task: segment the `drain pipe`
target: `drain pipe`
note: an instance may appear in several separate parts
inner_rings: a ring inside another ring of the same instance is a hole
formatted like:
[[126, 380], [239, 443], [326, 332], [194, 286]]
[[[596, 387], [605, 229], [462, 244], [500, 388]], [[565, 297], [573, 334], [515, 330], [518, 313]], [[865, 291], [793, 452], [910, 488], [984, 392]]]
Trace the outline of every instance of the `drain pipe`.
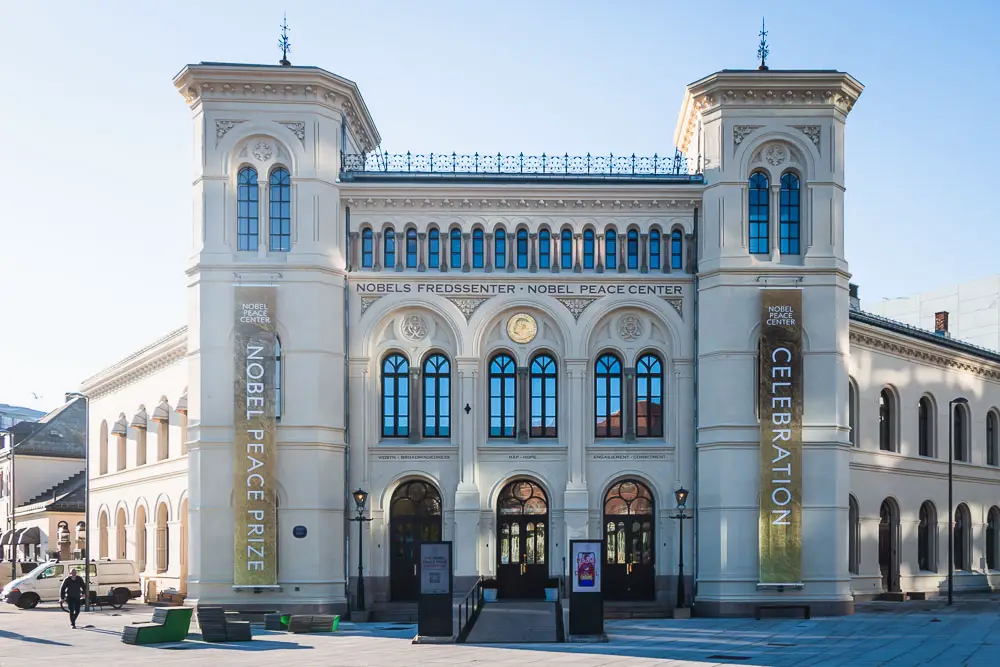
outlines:
[[692, 247], [691, 252], [692, 256], [693, 294], [693, 392], [694, 396], [693, 405], [693, 464], [692, 495], [694, 500], [692, 528], [692, 586], [691, 609], [695, 607], [697, 593], [699, 564], [698, 551], [698, 539], [699, 525], [698, 514], [700, 503], [698, 488], [699, 453], [698, 449], [699, 429], [699, 323], [699, 297], [698, 258], [700, 250], [698, 242], [699, 216], [699, 209], [695, 206], [694, 213]]
[[[349, 586], [349, 572], [350, 526], [349, 513], [352, 500], [350, 489], [350, 463], [351, 459], [350, 414], [349, 344], [350, 316], [349, 300], [350, 294], [346, 271], [350, 265], [349, 261], [345, 261], [344, 310], [344, 422], [345, 455], [344, 494], [344, 566], [345, 598], [347, 602], [347, 618], [350, 618], [351, 604], [351, 598]], [[345, 207], [345, 260], [350, 252], [350, 207]], [[359, 521], [359, 532], [363, 526]]]

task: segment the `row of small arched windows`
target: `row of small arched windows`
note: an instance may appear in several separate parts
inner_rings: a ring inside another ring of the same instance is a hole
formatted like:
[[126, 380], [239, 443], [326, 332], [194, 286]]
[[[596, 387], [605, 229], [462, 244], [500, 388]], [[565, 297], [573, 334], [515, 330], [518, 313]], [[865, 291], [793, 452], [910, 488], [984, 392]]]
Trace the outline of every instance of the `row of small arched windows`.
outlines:
[[[290, 175], [287, 169], [277, 165], [271, 171], [268, 178], [269, 229], [268, 238], [268, 247], [270, 251], [285, 252], [290, 251], [291, 239], [291, 216]], [[237, 232], [238, 250], [256, 252], [259, 246], [260, 220], [258, 171], [251, 166], [244, 166], [238, 171], [237, 186]]]
[[[759, 171], [751, 174], [748, 182], [749, 190], [749, 246], [751, 254], [771, 254], [771, 214], [772, 204], [770, 198], [769, 177], [765, 172]], [[780, 179], [780, 190], [778, 203], [779, 239], [778, 247], [782, 255], [800, 255], [800, 184], [798, 176], [792, 172], [785, 172]]]

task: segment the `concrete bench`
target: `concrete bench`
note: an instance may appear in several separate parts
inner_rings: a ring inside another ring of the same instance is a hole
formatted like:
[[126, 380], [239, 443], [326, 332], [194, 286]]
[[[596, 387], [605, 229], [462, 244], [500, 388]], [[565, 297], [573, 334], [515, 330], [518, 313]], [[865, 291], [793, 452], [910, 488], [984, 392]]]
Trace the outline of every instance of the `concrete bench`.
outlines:
[[152, 622], [133, 624], [124, 628], [122, 635], [122, 643], [134, 645], [141, 645], [183, 641], [188, 633], [193, 612], [192, 608], [159, 608], [154, 611]]

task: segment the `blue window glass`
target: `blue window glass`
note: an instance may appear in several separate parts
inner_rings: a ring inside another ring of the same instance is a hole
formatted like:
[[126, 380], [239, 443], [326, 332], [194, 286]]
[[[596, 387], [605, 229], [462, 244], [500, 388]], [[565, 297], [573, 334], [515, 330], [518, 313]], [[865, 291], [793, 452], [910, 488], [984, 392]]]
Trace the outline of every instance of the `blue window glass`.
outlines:
[[595, 235], [593, 230], [588, 229], [583, 232], [583, 269], [594, 269], [595, 265]]
[[374, 236], [372, 231], [370, 228], [366, 228], [362, 233], [362, 268], [371, 268], [373, 265], [373, 252]]
[[637, 230], [632, 229], [627, 232], [626, 242], [627, 260], [627, 269], [632, 270], [638, 269], [639, 243], [638, 234]]
[[428, 266], [432, 268], [439, 268], [440, 256], [440, 232], [435, 228], [430, 231], [428, 237]]
[[546, 354], [539, 354], [532, 360], [530, 368], [530, 387], [531, 409], [530, 437], [557, 437], [557, 372], [556, 364], [553, 358]]
[[472, 242], [473, 264], [473, 268], [484, 268], [484, 231], [480, 228], [478, 228], [473, 231]]
[[408, 362], [402, 355], [392, 354], [383, 361], [382, 372], [382, 437], [404, 437], [408, 435], [409, 381]]
[[383, 241], [384, 249], [384, 254], [383, 263], [385, 268], [395, 268], [395, 254], [396, 244], [394, 231], [392, 227], [389, 227], [384, 230], [384, 237]]
[[636, 437], [663, 437], [663, 367], [659, 358], [652, 354], [646, 354], [640, 358], [636, 366]]
[[497, 229], [495, 233], [494, 246], [494, 266], [499, 269], [506, 267], [506, 240], [505, 231], [502, 229]]
[[428, 437], [450, 437], [450, 365], [448, 360], [444, 355], [436, 354], [431, 356], [425, 361], [423, 370], [424, 386], [424, 423], [423, 436]]
[[407, 268], [416, 268], [417, 266], [418, 253], [417, 246], [417, 233], [413, 228], [406, 231], [406, 264]]
[[518, 269], [526, 269], [528, 266], [528, 232], [524, 229], [517, 230], [516, 239], [516, 260]]
[[543, 229], [539, 234], [539, 269], [549, 269], [551, 266], [551, 234], [548, 229]]
[[257, 171], [251, 167], [242, 167], [238, 174], [238, 251], [257, 251], [258, 247], [259, 221], [259, 192]]
[[489, 433], [491, 437], [514, 437], [515, 433], [516, 413], [516, 381], [515, 364], [512, 358], [506, 354], [498, 354], [491, 360], [489, 368], [490, 400], [489, 414], [490, 422]]
[[767, 175], [761, 172], [756, 172], [749, 178], [749, 250], [751, 254], [769, 254], [769, 208], [768, 191], [769, 183]]
[[595, 366], [595, 437], [622, 437], [622, 403], [621, 399], [622, 379], [622, 366], [620, 360], [612, 354], [605, 354], [598, 359]]
[[606, 267], [609, 271], [615, 269], [617, 264], [616, 258], [617, 238], [617, 233], [613, 230], [608, 230], [605, 235], [605, 249]]
[[573, 243], [572, 233], [569, 229], [565, 229], [561, 232], [560, 253], [560, 266], [564, 269], [572, 269], [573, 253], [572, 245]]
[[278, 167], [271, 172], [269, 192], [270, 198], [270, 221], [269, 246], [271, 251], [290, 251], [290, 174], [286, 169]]
[[450, 264], [452, 268], [460, 268], [462, 263], [462, 250], [461, 246], [462, 242], [460, 229], [456, 228], [451, 230], [450, 237]]
[[650, 269], [661, 269], [661, 241], [660, 232], [655, 229], [650, 232], [649, 240], [650, 246]]
[[780, 202], [780, 252], [784, 254], [797, 255], [800, 251], [800, 190], [798, 177], [793, 173], [786, 173], [781, 177]]
[[679, 270], [683, 268], [682, 232], [675, 229], [671, 235], [671, 269]]

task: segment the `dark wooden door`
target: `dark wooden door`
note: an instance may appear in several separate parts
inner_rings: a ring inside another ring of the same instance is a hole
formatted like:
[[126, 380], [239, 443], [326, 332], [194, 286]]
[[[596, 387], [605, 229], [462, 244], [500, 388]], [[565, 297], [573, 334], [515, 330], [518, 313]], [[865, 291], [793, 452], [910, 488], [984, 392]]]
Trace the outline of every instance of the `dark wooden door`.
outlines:
[[604, 562], [602, 591], [606, 600], [655, 600], [655, 521], [653, 495], [647, 485], [635, 479], [627, 479], [612, 485], [605, 496], [604, 509]]
[[497, 574], [498, 598], [515, 599], [543, 598], [548, 576], [548, 559], [547, 555], [549, 522], [547, 501], [544, 492], [537, 484], [524, 480], [510, 482], [500, 493], [497, 510]]
[[419, 479], [401, 485], [393, 495], [390, 507], [390, 596], [392, 601], [414, 601], [418, 599], [419, 589], [417, 566], [419, 555], [419, 545], [423, 542], [440, 541], [442, 533], [441, 508], [440, 495], [433, 486]]
[[898, 543], [897, 538], [898, 526], [893, 507], [884, 501], [880, 509], [879, 540], [879, 563], [883, 586], [883, 590], [887, 592], [898, 592], [900, 588], [898, 565]]

